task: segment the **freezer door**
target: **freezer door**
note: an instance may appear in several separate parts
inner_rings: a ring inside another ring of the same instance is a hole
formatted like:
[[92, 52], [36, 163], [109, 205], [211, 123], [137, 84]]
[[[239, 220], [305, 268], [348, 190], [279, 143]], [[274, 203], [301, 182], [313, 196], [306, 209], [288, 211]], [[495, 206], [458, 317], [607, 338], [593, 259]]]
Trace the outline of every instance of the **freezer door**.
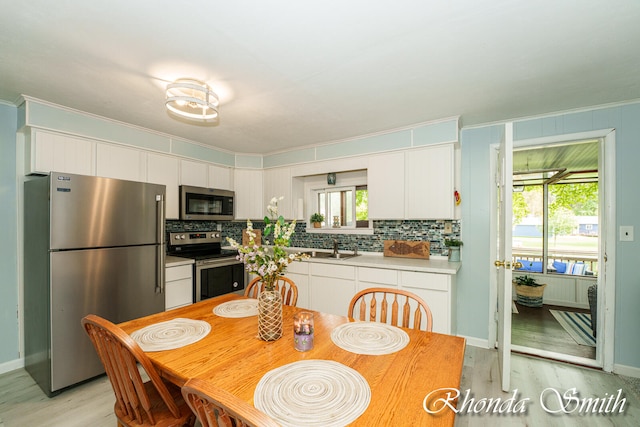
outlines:
[[87, 314], [95, 314], [117, 323], [163, 311], [165, 306], [165, 293], [156, 293], [156, 246], [151, 245], [122, 248], [114, 248], [56, 252], [51, 252], [51, 389], [55, 391], [105, 372], [90, 341], [79, 322]]
[[50, 246], [52, 250], [121, 246], [147, 244], [164, 243], [164, 202], [165, 186], [161, 185], [97, 177], [58, 173], [52, 172], [50, 179], [51, 239]]

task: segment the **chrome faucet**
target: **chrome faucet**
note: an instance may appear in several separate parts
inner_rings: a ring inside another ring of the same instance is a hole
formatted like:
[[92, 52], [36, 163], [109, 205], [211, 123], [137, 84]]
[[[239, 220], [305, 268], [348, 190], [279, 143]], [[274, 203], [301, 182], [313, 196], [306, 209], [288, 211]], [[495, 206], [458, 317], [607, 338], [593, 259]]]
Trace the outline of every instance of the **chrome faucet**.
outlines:
[[357, 242], [354, 246], [353, 253], [354, 256], [357, 256], [358, 254], [358, 245]]
[[337, 239], [333, 239], [333, 254], [336, 255], [338, 254], [338, 241]]

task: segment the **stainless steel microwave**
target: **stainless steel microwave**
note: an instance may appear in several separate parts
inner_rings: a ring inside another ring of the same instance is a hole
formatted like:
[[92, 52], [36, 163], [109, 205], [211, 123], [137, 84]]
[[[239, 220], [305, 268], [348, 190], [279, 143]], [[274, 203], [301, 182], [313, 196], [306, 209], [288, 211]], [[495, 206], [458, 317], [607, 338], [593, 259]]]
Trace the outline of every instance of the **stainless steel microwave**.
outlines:
[[180, 220], [234, 220], [234, 199], [235, 195], [233, 191], [199, 187], [182, 185], [180, 188]]

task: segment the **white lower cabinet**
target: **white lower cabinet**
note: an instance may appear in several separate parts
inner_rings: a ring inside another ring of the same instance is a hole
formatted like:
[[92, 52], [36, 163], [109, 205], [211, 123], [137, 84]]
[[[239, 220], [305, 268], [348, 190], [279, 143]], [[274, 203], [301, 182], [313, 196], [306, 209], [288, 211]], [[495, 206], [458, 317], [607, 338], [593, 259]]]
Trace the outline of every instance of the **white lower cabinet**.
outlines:
[[303, 262], [292, 262], [288, 267], [285, 276], [294, 282], [298, 290], [298, 298], [296, 306], [302, 308], [310, 308], [309, 300], [310, 302], [309, 275], [309, 263]]
[[398, 288], [398, 271], [396, 270], [362, 267], [358, 267], [358, 271], [357, 292], [368, 288], [377, 287], [383, 287]]
[[433, 320], [433, 332], [456, 335], [456, 319], [455, 277], [454, 275], [406, 271], [399, 271], [399, 288], [413, 293], [425, 300], [432, 312]]
[[192, 304], [193, 300], [193, 266], [191, 264], [168, 267], [166, 268], [165, 279], [165, 310], [167, 310]]
[[310, 309], [318, 311], [343, 316], [347, 315], [348, 306], [356, 291], [356, 278], [355, 273], [356, 267], [330, 264], [326, 263], [310, 263]]
[[402, 289], [413, 293], [425, 300], [433, 314], [433, 332], [456, 335], [456, 306], [455, 275], [442, 273], [434, 273], [400, 270], [388, 268], [360, 267], [308, 261], [310, 262], [296, 262], [289, 265], [286, 276], [292, 279], [298, 287], [298, 307], [339, 315], [346, 317], [350, 301], [357, 292], [372, 287], [387, 287], [393, 289]]

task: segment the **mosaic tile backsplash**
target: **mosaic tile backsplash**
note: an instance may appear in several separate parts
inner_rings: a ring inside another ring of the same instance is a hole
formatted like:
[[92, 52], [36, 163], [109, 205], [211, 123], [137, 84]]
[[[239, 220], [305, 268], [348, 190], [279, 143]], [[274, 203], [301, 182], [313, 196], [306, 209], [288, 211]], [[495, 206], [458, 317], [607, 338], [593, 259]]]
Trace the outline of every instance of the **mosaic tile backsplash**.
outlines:
[[[445, 238], [452, 239], [460, 239], [460, 222], [456, 220], [450, 221], [452, 225], [452, 233], [444, 234], [445, 221], [435, 220], [383, 220], [373, 221], [374, 235], [307, 233], [305, 223], [296, 224], [296, 231], [292, 238], [291, 246], [298, 247], [324, 249], [333, 249], [333, 240], [337, 238], [339, 250], [352, 251], [357, 246], [359, 252], [384, 252], [384, 240], [430, 241], [430, 255], [447, 255], [447, 250], [444, 244]], [[225, 245], [227, 236], [241, 242], [242, 229], [246, 228], [246, 222], [240, 221], [222, 222], [218, 223], [211, 221], [184, 221], [166, 220], [166, 232], [215, 230], [220, 224]], [[260, 221], [254, 221], [252, 226], [256, 229], [264, 229], [264, 223]]]

